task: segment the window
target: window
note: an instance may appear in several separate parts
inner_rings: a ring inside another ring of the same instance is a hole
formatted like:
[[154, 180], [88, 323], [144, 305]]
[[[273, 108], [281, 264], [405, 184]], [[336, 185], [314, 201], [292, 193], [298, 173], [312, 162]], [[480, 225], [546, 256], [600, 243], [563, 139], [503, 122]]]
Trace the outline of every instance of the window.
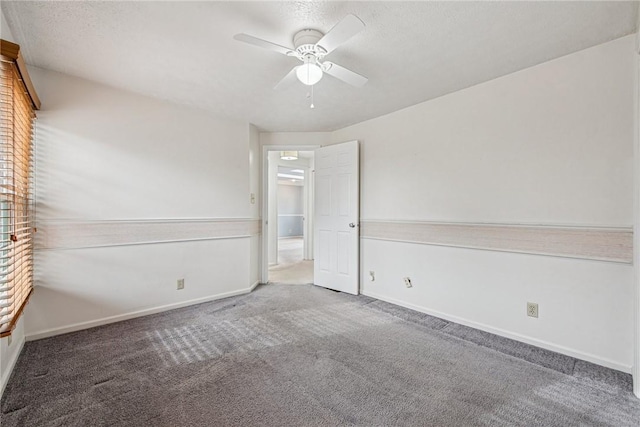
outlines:
[[10, 334], [33, 290], [33, 236], [35, 231], [33, 213], [33, 150], [35, 110], [40, 106], [19, 53], [19, 45], [1, 40], [0, 83], [0, 337]]

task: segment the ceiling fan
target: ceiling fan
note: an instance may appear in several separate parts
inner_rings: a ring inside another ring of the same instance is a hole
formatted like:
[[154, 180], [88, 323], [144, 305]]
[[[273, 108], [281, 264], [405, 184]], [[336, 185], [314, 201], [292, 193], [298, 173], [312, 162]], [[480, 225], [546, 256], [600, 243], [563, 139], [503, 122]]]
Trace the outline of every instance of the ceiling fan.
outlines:
[[312, 29], [304, 29], [296, 33], [293, 38], [294, 48], [289, 48], [242, 33], [234, 35], [234, 39], [280, 53], [289, 56], [298, 58], [303, 64], [294, 67], [273, 89], [280, 89], [292, 83], [296, 78], [305, 85], [313, 86], [322, 78], [325, 73], [354, 86], [361, 87], [369, 80], [363, 76], [330, 61], [323, 61], [323, 58], [363, 29], [366, 25], [355, 15], [348, 14], [326, 34]]

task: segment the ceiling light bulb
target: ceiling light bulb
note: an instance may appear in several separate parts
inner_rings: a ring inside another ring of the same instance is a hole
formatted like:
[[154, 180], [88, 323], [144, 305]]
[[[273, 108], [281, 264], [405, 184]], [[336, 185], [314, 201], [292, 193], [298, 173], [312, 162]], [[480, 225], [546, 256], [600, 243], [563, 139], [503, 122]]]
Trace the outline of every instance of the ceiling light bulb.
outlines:
[[323, 75], [322, 69], [316, 64], [312, 63], [305, 63], [297, 68], [296, 73], [297, 77], [303, 84], [308, 85], [313, 85], [319, 82]]

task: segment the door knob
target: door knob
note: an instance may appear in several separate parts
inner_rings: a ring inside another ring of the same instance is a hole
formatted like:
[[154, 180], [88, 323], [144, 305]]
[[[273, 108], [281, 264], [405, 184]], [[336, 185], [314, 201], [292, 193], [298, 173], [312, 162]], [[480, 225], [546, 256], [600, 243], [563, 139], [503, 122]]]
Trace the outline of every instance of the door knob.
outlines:
[[349, 227], [354, 228], [357, 226], [355, 225], [357, 224], [351, 223], [350, 222]]

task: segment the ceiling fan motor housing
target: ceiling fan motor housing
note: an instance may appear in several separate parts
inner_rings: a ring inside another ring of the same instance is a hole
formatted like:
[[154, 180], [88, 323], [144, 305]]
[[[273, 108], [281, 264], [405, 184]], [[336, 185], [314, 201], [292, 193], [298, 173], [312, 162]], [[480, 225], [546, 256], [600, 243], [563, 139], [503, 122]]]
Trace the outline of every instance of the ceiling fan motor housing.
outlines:
[[296, 51], [301, 57], [312, 55], [318, 58], [324, 56], [327, 52], [319, 46], [315, 45], [324, 35], [322, 32], [311, 29], [305, 29], [295, 33], [293, 40]]

